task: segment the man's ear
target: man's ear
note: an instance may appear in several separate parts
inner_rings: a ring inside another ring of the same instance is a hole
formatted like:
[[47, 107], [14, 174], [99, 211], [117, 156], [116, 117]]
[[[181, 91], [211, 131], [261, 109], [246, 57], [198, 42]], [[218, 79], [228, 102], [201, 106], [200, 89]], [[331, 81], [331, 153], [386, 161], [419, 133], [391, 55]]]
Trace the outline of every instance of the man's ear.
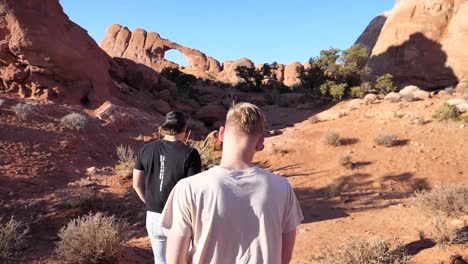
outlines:
[[221, 142], [224, 142], [224, 138], [225, 128], [224, 126], [221, 126], [219, 130], [219, 138]]
[[258, 140], [256, 146], [256, 151], [262, 151], [264, 148], [264, 136], [262, 135]]

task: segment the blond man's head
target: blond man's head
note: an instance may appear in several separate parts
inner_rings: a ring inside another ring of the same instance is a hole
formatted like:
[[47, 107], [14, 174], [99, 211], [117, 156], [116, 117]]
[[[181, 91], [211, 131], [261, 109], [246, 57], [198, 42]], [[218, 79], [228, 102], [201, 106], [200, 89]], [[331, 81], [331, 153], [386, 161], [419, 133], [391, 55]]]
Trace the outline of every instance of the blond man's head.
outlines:
[[263, 113], [260, 108], [252, 104], [248, 103], [239, 103], [232, 106], [228, 112], [226, 119], [226, 127], [229, 128], [234, 129], [239, 132], [251, 136], [263, 136], [264, 131], [265, 127], [265, 117]]

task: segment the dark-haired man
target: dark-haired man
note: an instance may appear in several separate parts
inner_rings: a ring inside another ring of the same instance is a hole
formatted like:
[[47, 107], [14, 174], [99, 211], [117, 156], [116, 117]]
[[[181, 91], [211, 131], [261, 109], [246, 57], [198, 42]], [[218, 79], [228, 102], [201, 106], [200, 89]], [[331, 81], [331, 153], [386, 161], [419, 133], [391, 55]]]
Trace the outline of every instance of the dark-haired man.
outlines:
[[182, 179], [199, 173], [201, 169], [201, 160], [197, 150], [185, 145], [184, 142], [186, 135], [186, 122], [183, 113], [176, 111], [166, 114], [166, 120], [160, 129], [165, 138], [147, 144], [141, 148], [137, 155], [133, 173], [133, 187], [140, 198], [146, 205], [147, 209], [146, 227], [150, 238], [154, 255], [155, 263], [166, 263], [165, 257], [166, 243], [166, 231], [161, 225], [161, 214], [169, 195], [176, 183]]

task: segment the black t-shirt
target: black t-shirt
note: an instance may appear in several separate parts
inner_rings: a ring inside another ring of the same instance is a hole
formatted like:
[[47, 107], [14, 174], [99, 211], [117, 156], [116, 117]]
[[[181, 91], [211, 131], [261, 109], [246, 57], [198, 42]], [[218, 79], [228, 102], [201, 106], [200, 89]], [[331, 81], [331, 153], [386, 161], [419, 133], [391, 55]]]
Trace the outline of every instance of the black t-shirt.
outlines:
[[195, 175], [201, 171], [201, 161], [200, 156], [197, 150], [187, 146], [180, 141], [175, 141], [159, 140], [147, 144], [142, 147], [138, 153], [134, 168], [138, 170], [143, 170], [145, 177], [145, 199], [147, 210], [152, 212], [161, 213], [170, 193], [178, 181], [189, 176]]

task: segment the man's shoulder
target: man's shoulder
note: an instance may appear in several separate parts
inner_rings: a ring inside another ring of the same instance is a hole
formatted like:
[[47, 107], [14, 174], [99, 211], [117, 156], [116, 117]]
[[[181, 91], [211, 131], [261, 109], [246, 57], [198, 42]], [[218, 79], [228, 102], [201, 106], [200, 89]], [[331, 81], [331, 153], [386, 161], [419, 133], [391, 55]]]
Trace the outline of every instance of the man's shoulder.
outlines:
[[274, 173], [264, 169], [257, 167], [256, 168], [257, 174], [262, 177], [269, 181], [279, 183], [287, 183], [286, 177], [285, 179], [284, 177], [274, 174]]

